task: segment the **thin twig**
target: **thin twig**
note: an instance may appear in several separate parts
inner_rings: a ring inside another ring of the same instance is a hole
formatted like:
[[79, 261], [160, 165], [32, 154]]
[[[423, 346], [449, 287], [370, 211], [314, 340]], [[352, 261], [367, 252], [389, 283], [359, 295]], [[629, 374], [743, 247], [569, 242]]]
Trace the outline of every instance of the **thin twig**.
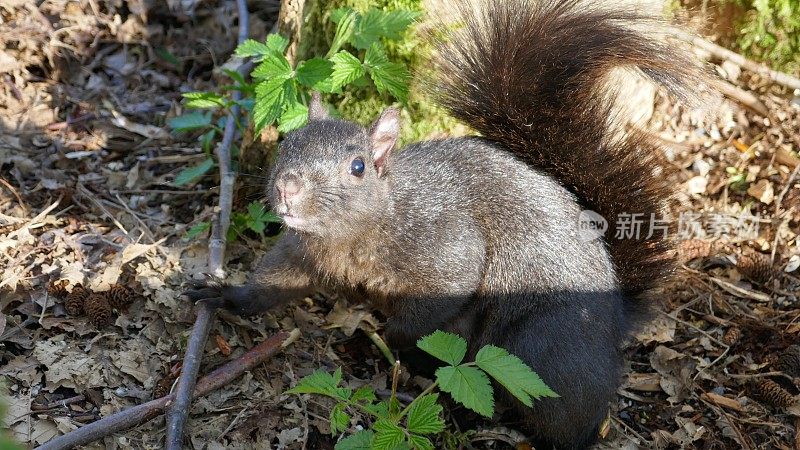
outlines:
[[[191, 395], [215, 312], [203, 303], [198, 310], [195, 324], [184, 359], [184, 365], [177, 385], [175, 401], [170, 407], [167, 418], [166, 439], [165, 449], [170, 450], [178, 450], [182, 447], [184, 427], [191, 407]], [[231, 169], [230, 148], [236, 134], [239, 110], [238, 103], [242, 94], [236, 90], [232, 95], [234, 103], [227, 117], [223, 138], [216, 150], [220, 172], [219, 217], [213, 221], [211, 238], [209, 244], [209, 255], [208, 264], [209, 272], [220, 278], [224, 278], [223, 266], [225, 249], [225, 240], [230, 222], [235, 174]], [[237, 0], [239, 23], [238, 42], [242, 43], [247, 39], [249, 32], [248, 27], [249, 17], [246, 0]], [[236, 70], [244, 76], [249, 69], [249, 64], [244, 64]]]
[[[162, 414], [171, 401], [176, 398], [173, 393], [158, 399], [126, 409], [56, 438], [37, 448], [37, 450], [64, 450], [88, 444], [113, 434], [135, 427], [152, 419]], [[295, 340], [299, 332], [288, 333], [281, 331], [257, 345], [235, 360], [230, 361], [199, 380], [194, 390], [193, 398], [201, 397], [230, 383], [243, 374], [261, 364]]]
[[800, 89], [800, 79], [785, 73], [773, 70], [762, 64], [757, 63], [744, 57], [741, 55], [698, 36], [693, 35], [684, 32], [676, 31], [675, 35], [679, 38], [688, 42], [695, 46], [708, 52], [718, 58], [728, 60], [746, 69], [757, 73], [777, 83], [793, 89]]

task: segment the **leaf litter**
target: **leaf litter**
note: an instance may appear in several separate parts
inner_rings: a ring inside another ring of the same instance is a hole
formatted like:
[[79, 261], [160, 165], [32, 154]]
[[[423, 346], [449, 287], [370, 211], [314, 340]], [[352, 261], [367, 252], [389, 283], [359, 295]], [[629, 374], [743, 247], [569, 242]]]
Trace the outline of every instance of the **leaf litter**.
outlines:
[[[223, 65], [235, 46], [235, 24], [230, 3], [213, 0], [183, 8], [138, 1], [11, 0], [0, 5], [0, 161], [0, 312], [0, 369], [8, 394], [7, 426], [19, 442], [34, 445], [152, 397], [155, 391], [168, 392], [184, 351], [194, 314], [179, 297], [185, 279], [203, 274], [207, 253], [203, 239], [181, 240], [188, 230], [212, 215], [216, 177], [205, 177], [177, 187], [175, 179], [182, 169], [207, 159], [192, 133], [167, 134], [169, 119], [183, 113], [180, 93], [214, 88], [220, 81], [214, 65]], [[797, 399], [800, 367], [791, 347], [800, 343], [800, 276], [799, 99], [755, 74], [727, 67], [728, 81], [755, 95], [768, 111], [767, 117], [727, 100], [713, 119], [700, 119], [654, 89], [637, 89], [638, 116], [666, 147], [665, 162], [679, 169], [672, 180], [679, 191], [671, 212], [699, 223], [681, 242], [682, 265], [675, 280], [655, 295], [662, 311], [626, 348], [630, 367], [611, 412], [610, 433], [597, 447], [627, 448], [637, 444], [665, 448], [671, 445], [711, 448], [793, 448], [798, 436]], [[381, 318], [334, 295], [318, 295], [251, 321], [220, 313], [204, 356], [203, 373], [240, 354], [279, 329], [302, 328], [302, 337], [295, 345], [249, 374], [194, 403], [187, 439], [193, 447], [333, 448], [328, 417], [330, 404], [318, 399], [299, 400], [281, 394], [315, 369], [343, 366], [345, 383], [354, 388], [367, 384], [386, 394], [388, 364], [364, 333], [380, 329]], [[120, 283], [135, 290], [138, 298], [103, 329], [67, 313], [62, 300], [47, 294], [47, 284], [60, 279], [70, 291], [80, 284], [98, 292]], [[476, 429], [474, 446], [503, 449], [521, 437], [510, 421], [495, 423], [457, 412], [445, 412], [463, 430]], [[162, 418], [108, 438], [94, 448], [160, 448], [164, 430]], [[256, 260], [251, 248], [266, 249], [267, 245], [245, 235], [248, 245], [234, 244], [229, 249], [228, 268], [231, 281], [241, 283]], [[252, 17], [255, 39], [263, 38], [275, 19], [277, 4]], [[417, 395], [430, 380], [406, 371], [400, 383], [401, 395]], [[752, 252], [765, 257], [755, 270], [739, 262]], [[237, 209], [243, 210], [252, 198], [236, 198]], [[751, 224], [746, 237], [730, 231]], [[357, 414], [350, 426], [365, 425]]]

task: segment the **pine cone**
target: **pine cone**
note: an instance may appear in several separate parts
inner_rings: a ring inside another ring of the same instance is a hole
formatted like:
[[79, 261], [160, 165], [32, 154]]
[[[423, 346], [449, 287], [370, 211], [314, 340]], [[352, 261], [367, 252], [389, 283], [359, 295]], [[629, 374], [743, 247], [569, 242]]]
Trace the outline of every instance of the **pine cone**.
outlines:
[[68, 285], [68, 280], [58, 280], [56, 281], [52, 281], [47, 285], [47, 290], [50, 296], [58, 298], [63, 298], [68, 295], [66, 288], [67, 283]]
[[769, 379], [764, 378], [754, 383], [753, 388], [754, 394], [765, 403], [771, 406], [782, 408], [791, 406], [795, 404], [796, 400], [792, 395], [777, 383]]
[[800, 345], [793, 345], [789, 347], [779, 356], [774, 364], [775, 369], [793, 377], [800, 377]]
[[112, 323], [112, 309], [106, 296], [105, 293], [93, 293], [85, 300], [84, 308], [89, 319], [97, 328], [104, 328]]
[[729, 328], [725, 333], [722, 338], [722, 340], [726, 345], [730, 346], [738, 342], [741, 337], [741, 330], [737, 327], [734, 326]]
[[67, 296], [64, 303], [67, 313], [73, 316], [83, 315], [86, 298], [91, 294], [81, 284], [77, 284]]
[[712, 247], [712, 243], [701, 239], [688, 239], [690, 240], [685, 240], [679, 243], [678, 248], [678, 253], [680, 262], [685, 263], [695, 259], [708, 257], [711, 253]]
[[760, 283], [765, 283], [773, 276], [773, 267], [769, 256], [756, 252], [746, 255], [742, 255], [738, 258], [737, 267], [740, 273], [745, 277], [753, 281]]
[[107, 293], [107, 295], [110, 305], [115, 309], [119, 311], [125, 310], [133, 300], [133, 293], [130, 289], [123, 285], [114, 284]]

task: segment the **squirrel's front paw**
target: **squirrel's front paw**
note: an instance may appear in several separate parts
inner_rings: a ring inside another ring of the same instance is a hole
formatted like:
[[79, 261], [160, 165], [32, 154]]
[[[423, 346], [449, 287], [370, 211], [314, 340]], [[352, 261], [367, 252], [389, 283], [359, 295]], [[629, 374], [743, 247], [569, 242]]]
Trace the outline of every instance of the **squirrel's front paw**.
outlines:
[[212, 308], [222, 308], [226, 306], [224, 294], [227, 285], [213, 278], [209, 278], [205, 280], [194, 280], [190, 282], [190, 287], [182, 294], [195, 304], [202, 303]]

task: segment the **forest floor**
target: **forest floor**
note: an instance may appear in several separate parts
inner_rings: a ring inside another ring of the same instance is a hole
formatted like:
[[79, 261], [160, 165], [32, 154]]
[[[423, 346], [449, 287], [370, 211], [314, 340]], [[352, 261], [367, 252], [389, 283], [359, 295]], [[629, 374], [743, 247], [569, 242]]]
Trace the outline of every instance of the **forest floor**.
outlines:
[[[0, 369], [8, 395], [5, 423], [17, 441], [34, 446], [121, 409], [147, 401], [170, 387], [193, 321], [192, 307], [179, 297], [187, 279], [206, 270], [207, 239], [182, 239], [190, 227], [213, 216], [218, 178], [210, 176], [187, 188], [174, 186], [176, 173], [206, 158], [195, 136], [169, 133], [165, 120], [181, 113], [181, 92], [212, 89], [225, 81], [216, 69], [226, 62], [235, 45], [236, 15], [231, 2], [203, 1], [191, 18], [167, 11], [165, 4], [145, 12], [143, 1], [10, 0], [0, 4], [0, 306]], [[665, 163], [678, 169], [671, 180], [679, 191], [671, 214], [679, 220], [681, 268], [674, 281], [658, 292], [658, 314], [625, 350], [630, 363], [601, 448], [653, 447], [800, 449], [800, 415], [795, 403], [800, 386], [800, 270], [800, 159], [800, 99], [768, 80], [727, 63], [716, 67], [727, 82], [755, 96], [755, 107], [727, 100], [713, 120], [699, 118], [655, 91], [644, 90], [643, 113], [648, 129], [665, 143]], [[195, 402], [186, 436], [194, 448], [333, 448], [326, 401], [283, 395], [298, 379], [319, 368], [342, 367], [351, 387], [368, 383], [385, 392], [389, 366], [363, 331], [380, 327], [380, 317], [339, 297], [319, 294], [253, 320], [220, 314], [203, 358], [202, 374], [231, 359], [280, 330], [300, 329], [300, 339], [251, 373]], [[69, 291], [78, 283], [97, 293], [121, 285], [131, 288], [130, 305], [119, 305], [104, 328], [67, 313], [67, 306], [48, 285], [66, 279]], [[452, 437], [478, 448], [508, 448], [518, 434], [511, 423], [479, 421], [467, 413], [450, 410], [452, 429], [478, 431]], [[96, 448], [161, 448], [165, 422], [159, 417], [140, 427], [107, 438]], [[270, 240], [246, 233], [228, 248], [229, 279], [239, 283]], [[277, 16], [277, 2], [259, 2], [259, 13], [251, 18], [251, 37], [263, 39]], [[398, 389], [414, 396], [427, 380], [407, 375]], [[245, 178], [234, 208], [242, 211], [250, 200]]]

